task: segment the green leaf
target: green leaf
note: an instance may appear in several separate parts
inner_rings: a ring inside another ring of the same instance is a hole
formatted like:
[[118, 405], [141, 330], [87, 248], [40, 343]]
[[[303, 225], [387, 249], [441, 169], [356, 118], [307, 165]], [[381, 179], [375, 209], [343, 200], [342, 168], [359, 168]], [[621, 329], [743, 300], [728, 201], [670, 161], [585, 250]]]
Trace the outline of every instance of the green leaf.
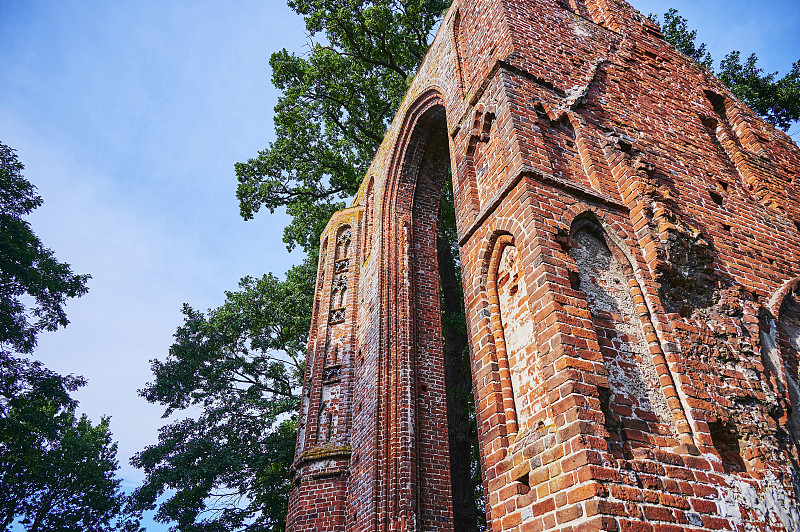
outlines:
[[45, 368], [41, 363], [18, 359], [4, 353], [0, 357], [0, 528], [7, 530], [13, 521], [20, 521], [27, 531], [55, 530], [72, 531], [95, 530], [139, 530], [139, 515], [128, 504], [117, 477], [116, 445], [111, 438], [108, 417], [94, 427], [86, 416], [75, 417], [76, 403], [68, 394], [86, 383], [81, 377], [59, 375]]

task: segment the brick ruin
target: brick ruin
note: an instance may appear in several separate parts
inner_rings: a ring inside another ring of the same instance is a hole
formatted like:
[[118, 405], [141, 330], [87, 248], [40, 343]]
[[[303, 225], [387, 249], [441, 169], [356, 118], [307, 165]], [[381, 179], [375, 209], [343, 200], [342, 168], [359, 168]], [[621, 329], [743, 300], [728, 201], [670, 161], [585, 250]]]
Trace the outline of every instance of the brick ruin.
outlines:
[[452, 177], [487, 517], [490, 531], [569, 531], [672, 532], [710, 530], [800, 530], [800, 149], [784, 134], [759, 119], [708, 72], [667, 44], [656, 26], [622, 0], [460, 0], [451, 6], [351, 207], [335, 214], [323, 234], [288, 520], [289, 531], [454, 531], [435, 221], [443, 186]]

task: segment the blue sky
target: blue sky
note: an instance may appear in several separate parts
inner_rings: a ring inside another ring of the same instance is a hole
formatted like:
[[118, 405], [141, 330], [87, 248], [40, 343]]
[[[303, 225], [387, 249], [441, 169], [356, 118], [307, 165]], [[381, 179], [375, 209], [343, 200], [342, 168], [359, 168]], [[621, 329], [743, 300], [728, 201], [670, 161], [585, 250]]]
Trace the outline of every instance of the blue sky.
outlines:
[[[82, 409], [95, 420], [110, 414], [125, 483], [134, 487], [143, 475], [127, 464], [129, 456], [155, 440], [162, 409], [145, 403], [135, 391], [151, 378], [148, 359], [165, 357], [184, 302], [201, 309], [217, 306], [242, 276], [284, 271], [301, 257], [287, 253], [280, 237], [287, 218], [262, 212], [249, 223], [239, 218], [233, 164], [253, 156], [273, 138], [271, 116], [277, 97], [269, 82], [268, 54], [283, 47], [302, 52], [306, 39], [301, 20], [280, 1], [127, 0], [89, 1], [0, 0], [0, 141], [17, 149], [28, 179], [37, 185], [46, 203], [30, 218], [36, 232], [61, 260], [71, 263], [76, 272], [93, 274], [88, 295], [67, 305], [71, 324], [66, 330], [43, 335], [36, 356], [57, 372], [84, 374], [90, 384], [77, 394]], [[637, 0], [633, 5], [645, 14], [675, 7], [689, 20], [718, 62], [728, 50], [756, 51], [765, 70], [785, 72], [800, 55], [800, 3], [795, 0], [766, 2]]]

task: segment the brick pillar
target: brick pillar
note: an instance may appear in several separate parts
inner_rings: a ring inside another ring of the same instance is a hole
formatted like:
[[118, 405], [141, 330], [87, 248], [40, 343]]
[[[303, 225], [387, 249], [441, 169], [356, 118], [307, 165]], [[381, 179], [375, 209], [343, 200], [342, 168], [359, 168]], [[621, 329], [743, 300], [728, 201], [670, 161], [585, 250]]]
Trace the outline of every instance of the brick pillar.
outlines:
[[322, 246], [303, 391], [299, 433], [293, 468], [294, 489], [291, 494], [287, 530], [291, 532], [312, 531], [341, 531], [345, 529], [347, 515], [347, 486], [350, 473], [352, 408], [352, 392], [359, 265], [363, 247], [361, 240], [363, 207], [338, 212], [331, 220], [321, 238]]

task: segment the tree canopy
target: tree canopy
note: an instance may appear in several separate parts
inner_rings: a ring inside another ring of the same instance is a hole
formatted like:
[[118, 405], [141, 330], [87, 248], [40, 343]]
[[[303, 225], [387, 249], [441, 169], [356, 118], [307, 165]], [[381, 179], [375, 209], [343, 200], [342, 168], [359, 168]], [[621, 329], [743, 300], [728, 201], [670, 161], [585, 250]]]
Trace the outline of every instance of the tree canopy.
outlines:
[[355, 193], [410, 82], [428, 49], [434, 28], [451, 2], [444, 0], [289, 0], [289, 6], [304, 17], [310, 38], [309, 52], [305, 57], [283, 50], [273, 53], [270, 59], [273, 83], [282, 93], [275, 108], [274, 118], [276, 139], [253, 159], [235, 165], [238, 182], [237, 192], [242, 216], [248, 220], [263, 207], [271, 210], [283, 206], [294, 219], [284, 231], [284, 240], [290, 249], [298, 245], [315, 255], [319, 235], [333, 212], [345, 206], [341, 201]]
[[[800, 60], [795, 61], [787, 74], [783, 78], [778, 78], [778, 72], [766, 73], [758, 65], [758, 57], [753, 53], [742, 63], [740, 51], [730, 51], [720, 62], [718, 77], [739, 99], [769, 123], [784, 130], [788, 130], [791, 125], [800, 119]], [[659, 17], [651, 14], [649, 18], [661, 26], [665, 39], [677, 49], [714, 73], [714, 62], [704, 43], [696, 44], [697, 32], [689, 29], [687, 20], [678, 14], [677, 9], [669, 9], [664, 15], [662, 24]]]
[[165, 418], [178, 411], [199, 412], [197, 416], [177, 420], [160, 429], [158, 443], [148, 447], [133, 458], [132, 463], [146, 472], [146, 481], [133, 493], [139, 509], [153, 508], [159, 497], [166, 496], [166, 501], [159, 505], [156, 518], [163, 522], [175, 521], [174, 530], [283, 531], [288, 499], [289, 471], [293, 458], [296, 430], [296, 417], [303, 375], [305, 352], [314, 288], [315, 265], [308, 260], [288, 272], [285, 281], [268, 274], [259, 279], [244, 278], [237, 292], [228, 292], [223, 305], [206, 313], [198, 312], [187, 305], [183, 307], [184, 323], [178, 329], [168, 358], [163, 362], [154, 359], [152, 366], [155, 379], [139, 392], [149, 401], [165, 405]]
[[153, 505], [166, 490], [177, 490], [158, 510], [157, 519], [176, 522], [175, 530], [283, 530], [289, 490], [288, 472], [292, 462], [296, 435], [296, 420], [316, 272], [319, 236], [333, 212], [344, 207], [343, 200], [356, 191], [417, 68], [428, 49], [431, 32], [450, 2], [439, 0], [365, 1], [353, 0], [290, 1], [289, 6], [305, 18], [310, 37], [309, 52], [305, 57], [281, 49], [270, 57], [274, 84], [282, 93], [275, 110], [276, 139], [255, 158], [235, 165], [242, 217], [249, 219], [261, 208], [285, 207], [293, 218], [283, 235], [289, 249], [299, 246], [309, 255], [303, 264], [289, 271], [284, 281], [268, 274], [259, 280], [244, 278], [238, 292], [228, 293], [224, 305], [205, 314], [184, 306], [184, 319], [166, 362], [153, 361], [154, 381], [141, 391], [146, 400], [166, 405], [165, 415], [191, 407], [201, 410], [199, 416], [173, 422], [160, 430], [159, 442], [135, 456], [133, 463], [146, 471], [147, 479], [135, 494], [141, 508]]
[[763, 70], [757, 66], [758, 57], [753, 53], [741, 64], [740, 51], [733, 51], [726, 55], [720, 63], [719, 79], [730, 88], [732, 92], [755, 112], [762, 116], [767, 122], [784, 130], [788, 130], [800, 117], [800, 60], [794, 62], [789, 72], [779, 80], [777, 72], [765, 74]]
[[693, 59], [709, 70], [713, 70], [713, 60], [706, 48], [706, 43], [696, 44], [697, 30], [689, 30], [688, 21], [683, 17], [679, 15], [677, 9], [669, 8], [663, 17], [663, 24], [657, 15], [650, 14], [649, 17], [652, 21], [661, 26], [662, 33], [667, 41], [684, 54]]
[[94, 427], [87, 417], [76, 415], [77, 402], [68, 395], [86, 383], [81, 377], [57, 375], [39, 363], [7, 355], [0, 357], [0, 529], [7, 530], [15, 521], [31, 532], [50, 530], [77, 531], [122, 530], [139, 530], [137, 516], [126, 509], [126, 497], [120, 487], [121, 480], [117, 478], [116, 444], [112, 440], [107, 417]]
[[24, 218], [43, 203], [34, 186], [22, 176], [23, 166], [13, 149], [0, 142], [0, 349], [9, 348], [21, 353], [31, 353], [36, 345], [37, 334], [44, 330], [52, 331], [69, 324], [64, 308], [67, 299], [84, 295], [87, 291], [86, 283], [91, 276], [74, 274], [69, 264], [58, 262], [52, 251], [44, 246]]
[[76, 415], [77, 402], [69, 396], [86, 382], [81, 376], [62, 376], [47, 369], [39, 362], [15, 356], [14, 351], [27, 355], [34, 351], [39, 332], [68, 325], [64, 306], [67, 299], [85, 294], [89, 275], [74, 275], [69, 264], [58, 262], [52, 251], [44, 246], [24, 218], [43, 203], [35, 188], [22, 174], [24, 168], [13, 149], [0, 142], [0, 528], [7, 530], [15, 523], [29, 531], [56, 530], [70, 531], [123, 529], [138, 530], [137, 514], [129, 513], [117, 477], [116, 445], [112, 440], [107, 417], [94, 426], [87, 417]]
[[238, 292], [227, 293], [225, 304], [204, 314], [184, 306], [184, 319], [166, 362], [153, 361], [154, 380], [140, 392], [149, 401], [165, 405], [165, 417], [186, 409], [199, 411], [198, 417], [182, 419], [161, 428], [158, 444], [147, 447], [132, 460], [148, 477], [134, 495], [140, 508], [154, 507], [159, 497], [174, 489], [176, 493], [158, 506], [157, 520], [176, 522], [175, 530], [283, 530], [288, 494], [288, 471], [292, 462], [296, 433], [296, 418], [314, 290], [319, 236], [333, 213], [345, 206], [343, 200], [354, 195], [410, 82], [429, 47], [433, 30], [450, 4], [449, 0], [289, 0], [289, 6], [305, 19], [310, 41], [307, 55], [278, 50], [270, 58], [273, 84], [282, 92], [273, 115], [277, 138], [254, 158], [235, 165], [241, 214], [249, 220], [263, 207], [271, 211], [284, 206], [293, 219], [283, 232], [289, 250], [299, 246], [308, 256], [281, 281], [270, 274], [258, 280], [245, 277]]

